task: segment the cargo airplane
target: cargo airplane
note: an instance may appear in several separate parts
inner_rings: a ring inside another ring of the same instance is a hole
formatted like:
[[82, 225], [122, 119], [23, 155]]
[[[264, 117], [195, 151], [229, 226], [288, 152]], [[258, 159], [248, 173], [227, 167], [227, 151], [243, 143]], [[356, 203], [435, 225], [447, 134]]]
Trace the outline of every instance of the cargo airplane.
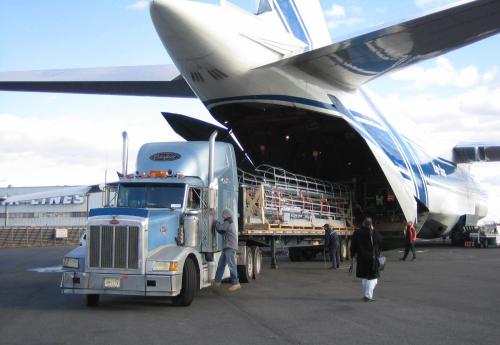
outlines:
[[[302, 174], [330, 180], [351, 181], [358, 202], [368, 207], [367, 196], [389, 191], [395, 198], [395, 205], [406, 220], [417, 221], [419, 238], [435, 238], [448, 235], [466, 223], [474, 224], [487, 214], [486, 195], [470, 175], [466, 165], [479, 161], [499, 161], [500, 147], [498, 143], [461, 143], [447, 156], [439, 157], [428, 152], [419, 144], [419, 140], [402, 134], [374, 102], [365, 84], [385, 74], [440, 55], [498, 33], [500, 29], [500, 0], [479, 0], [444, 9], [427, 15], [332, 44], [319, 2], [315, 0], [261, 0], [254, 14], [225, 1], [218, 5], [185, 0], [153, 0], [150, 5], [150, 14], [155, 28], [174, 65], [39, 71], [5, 72], [0, 75], [0, 90], [199, 98], [221, 126], [217, 127], [238, 144], [242, 164], [269, 163]], [[214, 126], [189, 116], [164, 112], [165, 117], [174, 130], [188, 140], [206, 140]]]

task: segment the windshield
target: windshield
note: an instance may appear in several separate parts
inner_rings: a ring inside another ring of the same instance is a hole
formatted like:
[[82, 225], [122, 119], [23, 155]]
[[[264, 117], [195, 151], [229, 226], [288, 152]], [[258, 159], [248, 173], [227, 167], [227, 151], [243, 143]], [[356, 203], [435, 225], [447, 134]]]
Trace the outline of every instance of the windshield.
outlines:
[[171, 184], [167, 185], [163, 184], [138, 184], [128, 185], [120, 185], [119, 189], [117, 207], [144, 208], [182, 208], [185, 191], [185, 184]]

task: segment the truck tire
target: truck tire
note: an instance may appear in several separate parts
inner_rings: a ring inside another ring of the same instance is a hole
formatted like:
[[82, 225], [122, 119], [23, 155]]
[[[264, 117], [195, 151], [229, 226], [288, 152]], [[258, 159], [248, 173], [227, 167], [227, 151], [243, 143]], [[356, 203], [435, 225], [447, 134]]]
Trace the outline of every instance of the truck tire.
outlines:
[[252, 278], [257, 280], [257, 276], [260, 275], [261, 271], [262, 261], [262, 253], [259, 247], [258, 246], [254, 246], [250, 248], [252, 253], [253, 259], [253, 274]]
[[198, 287], [198, 281], [196, 269], [196, 266], [192, 258], [188, 257], [185, 261], [183, 269], [182, 280], [182, 285], [181, 292], [178, 296], [174, 297], [173, 301], [174, 305], [179, 306], [188, 306], [192, 303], [195, 294]]
[[290, 261], [294, 262], [299, 261], [300, 261], [300, 256], [299, 251], [295, 248], [289, 248], [289, 257]]
[[463, 235], [463, 234], [458, 231], [452, 231], [452, 232], [450, 236], [452, 246], [464, 246], [465, 239]]
[[303, 260], [303, 250], [302, 252], [301, 248], [290, 248], [289, 251], [289, 256], [290, 260], [294, 262], [298, 262]]
[[302, 250], [302, 254], [301, 256], [307, 261], [311, 261], [313, 258], [314, 257], [313, 252], [311, 249], [304, 249]]
[[99, 302], [99, 299], [100, 295], [98, 294], [87, 294], [86, 297], [86, 305], [90, 307], [94, 307], [98, 306]]
[[246, 258], [245, 262], [247, 263], [244, 265], [239, 265], [237, 266], [238, 274], [239, 281], [243, 283], [249, 283], [253, 276], [253, 258], [252, 251], [251, 249], [247, 247], [245, 251]]

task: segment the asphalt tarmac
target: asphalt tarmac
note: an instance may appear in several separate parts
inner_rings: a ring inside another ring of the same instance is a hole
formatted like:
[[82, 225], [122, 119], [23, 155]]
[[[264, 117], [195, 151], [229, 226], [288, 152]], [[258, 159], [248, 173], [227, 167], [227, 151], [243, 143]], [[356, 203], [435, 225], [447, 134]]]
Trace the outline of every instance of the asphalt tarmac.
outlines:
[[166, 299], [119, 296], [103, 296], [97, 308], [86, 308], [83, 296], [61, 296], [59, 289], [60, 272], [36, 272], [29, 269], [57, 267], [68, 248], [44, 248], [0, 249], [0, 344], [46, 345], [53, 344], [192, 344], [404, 344], [500, 344], [500, 249], [457, 248], [435, 245], [420, 246], [417, 261], [402, 262], [397, 259], [402, 255], [398, 250], [386, 252], [389, 261], [375, 292], [376, 301], [371, 303], [362, 302], [361, 283], [346, 271], [350, 262], [344, 262], [340, 270], [327, 270], [322, 260], [292, 263], [285, 257], [279, 257], [279, 269], [271, 270], [267, 259], [261, 278], [232, 294], [228, 293], [226, 283], [220, 290], [208, 289], [201, 290], [190, 307], [174, 307]]

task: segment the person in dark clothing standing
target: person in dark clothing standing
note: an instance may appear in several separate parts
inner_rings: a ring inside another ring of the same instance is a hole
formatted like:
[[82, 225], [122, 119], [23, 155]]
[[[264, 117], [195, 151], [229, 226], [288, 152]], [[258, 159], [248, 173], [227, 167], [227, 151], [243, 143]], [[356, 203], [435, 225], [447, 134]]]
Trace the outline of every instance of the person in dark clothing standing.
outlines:
[[382, 238], [378, 231], [374, 230], [372, 219], [367, 217], [363, 222], [362, 227], [354, 232], [351, 243], [350, 253], [352, 259], [356, 258], [357, 262], [356, 267], [356, 277], [362, 278], [363, 298], [366, 302], [373, 301], [373, 292], [380, 276], [379, 270], [378, 259], [377, 259], [380, 253]]
[[335, 230], [331, 228], [329, 224], [324, 224], [325, 234], [325, 248], [328, 249], [330, 260], [332, 264], [331, 269], [335, 269], [339, 268], [340, 262], [340, 246], [338, 234]]
[[412, 260], [416, 260], [416, 253], [415, 244], [414, 244], [416, 240], [416, 231], [411, 220], [407, 224], [404, 235], [405, 245], [405, 250], [404, 255], [400, 260], [404, 261], [409, 253], [410, 249], [412, 252], [413, 257]]

